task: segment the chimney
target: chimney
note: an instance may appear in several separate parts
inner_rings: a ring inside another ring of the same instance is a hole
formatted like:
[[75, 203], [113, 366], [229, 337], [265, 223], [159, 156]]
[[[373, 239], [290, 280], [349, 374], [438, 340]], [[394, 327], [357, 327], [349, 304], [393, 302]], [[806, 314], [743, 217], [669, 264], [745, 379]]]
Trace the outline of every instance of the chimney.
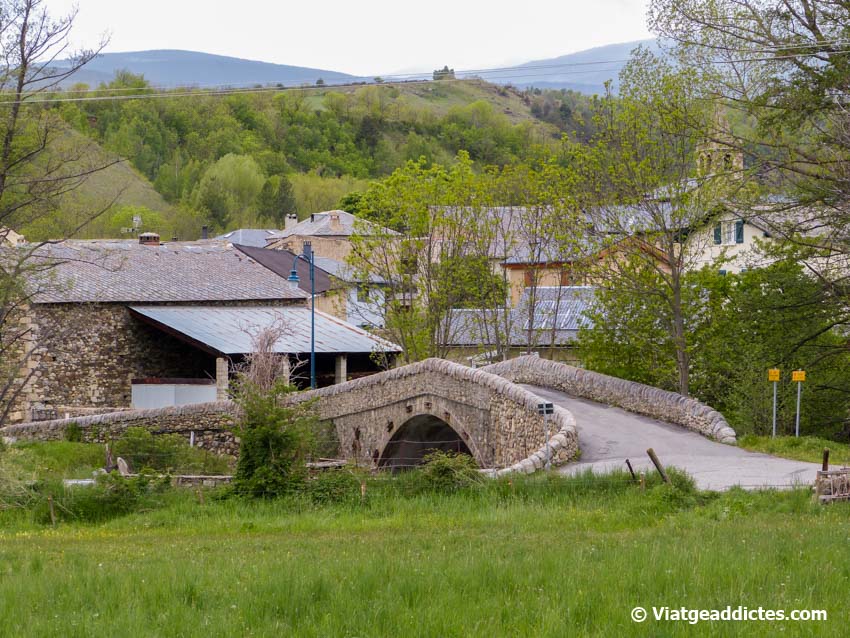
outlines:
[[139, 244], [144, 245], [149, 245], [160, 246], [160, 238], [159, 234], [151, 232], [146, 232], [139, 235]]
[[342, 224], [341, 226], [339, 211], [333, 211], [329, 214], [330, 220], [329, 226], [331, 231], [337, 233], [342, 230]]
[[208, 239], [208, 226], [203, 224], [202, 229], [201, 238], [204, 239]]
[[288, 214], [285, 218], [285, 222], [284, 229], [290, 229], [298, 223], [297, 216], [294, 214]]

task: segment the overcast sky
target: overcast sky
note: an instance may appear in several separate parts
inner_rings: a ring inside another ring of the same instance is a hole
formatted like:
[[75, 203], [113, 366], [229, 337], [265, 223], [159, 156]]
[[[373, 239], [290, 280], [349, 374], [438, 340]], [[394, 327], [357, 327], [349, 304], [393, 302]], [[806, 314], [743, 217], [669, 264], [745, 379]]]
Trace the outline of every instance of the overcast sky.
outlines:
[[510, 0], [433, 0], [417, 3], [394, 0], [245, 0], [224, 2], [217, 0], [45, 0], [51, 13], [67, 13], [74, 4], [80, 8], [72, 41], [77, 44], [93, 45], [105, 31], [111, 35], [108, 51], [128, 51], [169, 48], [200, 51], [270, 62], [320, 68], [358, 74], [372, 74], [430, 70], [446, 64], [459, 70], [503, 65], [560, 55], [601, 45], [647, 38], [644, 13], [648, 0]]

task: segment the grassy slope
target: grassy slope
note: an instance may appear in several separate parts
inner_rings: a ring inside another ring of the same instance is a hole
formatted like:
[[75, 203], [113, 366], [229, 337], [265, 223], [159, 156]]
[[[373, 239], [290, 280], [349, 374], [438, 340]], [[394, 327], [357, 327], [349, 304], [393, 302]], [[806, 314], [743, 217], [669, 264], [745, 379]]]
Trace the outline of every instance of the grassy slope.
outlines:
[[[465, 105], [481, 100], [491, 104], [496, 112], [506, 115], [512, 123], [529, 122], [551, 133], [558, 133], [556, 128], [535, 118], [531, 113], [530, 107], [525, 104], [517, 91], [479, 80], [457, 80], [459, 81], [399, 84], [393, 85], [401, 94], [410, 97], [412, 105], [429, 110], [439, 116], [445, 115], [452, 107]], [[307, 99], [312, 108], [323, 109], [322, 101], [325, 90], [310, 91]], [[353, 93], [364, 87], [355, 86], [351, 87], [333, 88], [334, 92]]]
[[[117, 157], [79, 132], [69, 128], [54, 142], [59, 148], [58, 153], [85, 156], [81, 165], [89, 168], [106, 166], [103, 170], [94, 172], [83, 181], [78, 188], [64, 195], [61, 200], [62, 215], [60, 220], [52, 219], [47, 222], [21, 229], [27, 238], [34, 240], [66, 236], [83, 221], [112, 204], [118, 205], [141, 206], [160, 212], [167, 216], [174, 215], [174, 208], [163, 199], [150, 182], [127, 162], [114, 163]], [[97, 218], [75, 236], [79, 238], [92, 238], [102, 236], [102, 223]], [[101, 216], [108, 217], [109, 211]]]
[[798, 438], [786, 436], [777, 437], [746, 435], [738, 440], [738, 446], [752, 451], [761, 452], [785, 458], [818, 463], [822, 461], [823, 448], [830, 448], [830, 466], [850, 466], [850, 445], [816, 437], [803, 436]]
[[[840, 635], [847, 625], [846, 594], [850, 569], [847, 540], [848, 505], [817, 506], [807, 492], [747, 494], [737, 490], [720, 496], [684, 497], [658, 486], [643, 493], [617, 476], [612, 480], [532, 478], [499, 483], [480, 492], [449, 496], [404, 497], [373, 483], [366, 506], [315, 508], [285, 501], [258, 503], [207, 500], [202, 507], [191, 493], [173, 496], [166, 508], [97, 526], [62, 526], [54, 531], [0, 517], [0, 625], [12, 636], [230, 636], [234, 635], [363, 636], [635, 636]], [[629, 613], [634, 605], [709, 608], [737, 606], [829, 610], [830, 620], [816, 623], [770, 622], [698, 624], [630, 621]]]

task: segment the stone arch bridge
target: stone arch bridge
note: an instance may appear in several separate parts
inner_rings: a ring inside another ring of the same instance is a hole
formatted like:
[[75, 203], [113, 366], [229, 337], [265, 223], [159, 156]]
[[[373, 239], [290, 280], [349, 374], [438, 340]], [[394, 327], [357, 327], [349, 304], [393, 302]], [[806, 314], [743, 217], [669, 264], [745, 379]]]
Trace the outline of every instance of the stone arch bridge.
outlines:
[[[537, 412], [541, 398], [525, 385], [546, 388], [613, 406], [681, 426], [721, 442], [734, 443], [735, 434], [720, 414], [694, 399], [529, 355], [476, 370], [446, 360], [430, 359], [326, 388], [295, 394], [293, 401], [314, 400], [320, 416], [334, 424], [343, 457], [383, 468], [417, 464], [428, 450], [439, 449], [470, 453], [480, 466], [502, 473], [518, 471], [528, 473], [543, 467], [548, 453], [555, 464], [572, 459], [578, 451], [577, 423], [570, 410], [556, 405], [548, 421]], [[156, 432], [178, 432], [209, 449], [234, 453], [239, 447], [231, 432], [234, 407], [229, 401], [156, 410], [132, 411], [9, 426], [0, 430], [2, 437], [44, 440], [62, 438], [64, 430], [72, 421], [79, 425], [86, 440], [101, 441], [117, 435], [125, 428], [142, 425]]]

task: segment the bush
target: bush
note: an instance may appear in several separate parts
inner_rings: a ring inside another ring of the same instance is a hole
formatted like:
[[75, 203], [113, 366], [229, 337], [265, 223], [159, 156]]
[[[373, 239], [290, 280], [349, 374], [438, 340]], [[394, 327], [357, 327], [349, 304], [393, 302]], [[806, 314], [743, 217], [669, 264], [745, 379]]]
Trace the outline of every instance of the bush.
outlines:
[[279, 381], [266, 391], [244, 379], [237, 386], [236, 398], [241, 410], [239, 433], [241, 441], [239, 458], [233, 482], [234, 493], [257, 498], [271, 498], [297, 492], [303, 489], [307, 476], [306, 459], [314, 441], [312, 435], [318, 424], [318, 419], [313, 413], [310, 405], [305, 404], [287, 405], [284, 398], [293, 389]]
[[351, 472], [345, 469], [332, 469], [321, 472], [307, 483], [307, 493], [311, 501], [317, 505], [336, 504], [353, 504], [359, 502], [361, 480]]
[[178, 434], [153, 434], [144, 428], [134, 427], [127, 429], [118, 440], [113, 443], [113, 452], [116, 458], [121, 457], [128, 461], [135, 472], [147, 469], [160, 472], [187, 473], [224, 474], [229, 472], [230, 457], [219, 456], [203, 449], [190, 447], [184, 437]]
[[473, 458], [466, 454], [436, 451], [425, 456], [423, 465], [419, 472], [424, 487], [430, 490], [445, 493], [455, 492], [482, 483], [485, 479]]
[[135, 477], [123, 477], [114, 472], [99, 476], [95, 485], [66, 487], [60, 480], [47, 482], [38, 486], [39, 499], [33, 506], [33, 515], [36, 520], [45, 524], [51, 522], [49, 499], [52, 496], [54, 513], [58, 521], [100, 522], [143, 509], [149, 509], [159, 504], [158, 496], [170, 488], [169, 478], [152, 478], [142, 475]]
[[64, 433], [64, 439], [69, 442], [83, 442], [83, 432], [81, 426], [76, 422], [72, 422], [66, 426]]

